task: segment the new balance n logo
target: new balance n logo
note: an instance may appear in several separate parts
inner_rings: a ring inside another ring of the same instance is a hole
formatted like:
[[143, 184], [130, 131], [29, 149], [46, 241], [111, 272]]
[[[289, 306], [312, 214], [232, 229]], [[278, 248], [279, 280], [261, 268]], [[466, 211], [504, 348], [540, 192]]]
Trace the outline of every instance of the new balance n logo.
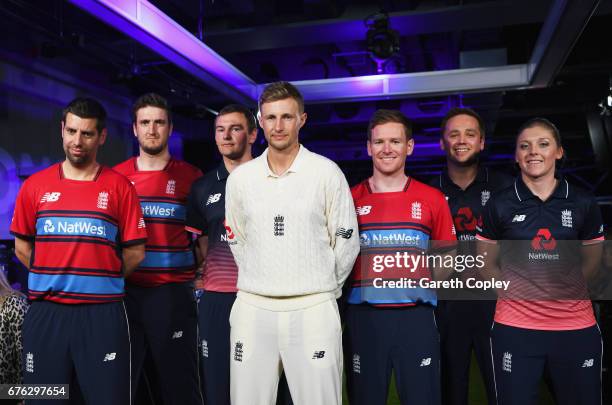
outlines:
[[54, 202], [58, 201], [61, 194], [60, 192], [46, 192], [41, 199], [40, 203], [50, 202]]
[[183, 331], [178, 330], [180, 331], [175, 331], [172, 336], [172, 339], [178, 339], [182, 337], [183, 335]]
[[421, 364], [420, 362], [420, 367], [430, 366], [431, 364], [431, 358], [426, 358], [422, 359]]
[[345, 239], [350, 239], [353, 233], [353, 229], [351, 229], [339, 228], [336, 232], [335, 236], [339, 236]]
[[356, 208], [356, 214], [359, 216], [367, 215], [371, 212], [372, 206], [367, 205], [365, 206], [360, 206]]
[[207, 207], [210, 203], [211, 204], [215, 203], [219, 201], [221, 196], [221, 193], [218, 193], [214, 194], [209, 194], [206, 204]]
[[582, 366], [582, 368], [588, 368], [593, 367], [594, 363], [594, 359], [589, 359], [585, 360]]
[[325, 351], [315, 351], [313, 355], [312, 359], [320, 359], [324, 358], [325, 354]]
[[103, 361], [105, 362], [112, 361], [116, 359], [116, 352], [111, 352], [113, 353], [107, 353], [105, 356]]
[[525, 220], [526, 216], [527, 215], [515, 215], [513, 219], [512, 218], [512, 222], [523, 222]]

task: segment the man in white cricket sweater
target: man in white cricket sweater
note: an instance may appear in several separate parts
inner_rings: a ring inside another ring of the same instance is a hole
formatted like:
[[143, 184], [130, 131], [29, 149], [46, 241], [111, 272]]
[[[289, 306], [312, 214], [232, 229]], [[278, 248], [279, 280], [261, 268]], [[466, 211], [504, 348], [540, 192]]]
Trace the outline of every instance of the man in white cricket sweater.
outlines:
[[356, 215], [350, 191], [344, 175], [335, 163], [308, 150], [298, 142], [299, 131], [306, 121], [303, 98], [294, 86], [286, 82], [269, 84], [260, 96], [258, 119], [269, 145], [261, 156], [236, 168], [228, 178], [226, 190], [226, 228], [229, 243], [238, 266], [237, 297], [230, 316], [231, 333], [230, 388], [232, 405], [273, 405], [275, 401], [280, 372], [284, 368], [294, 405], [340, 405], [342, 388], [342, 356], [340, 319], [336, 300], [359, 252]]

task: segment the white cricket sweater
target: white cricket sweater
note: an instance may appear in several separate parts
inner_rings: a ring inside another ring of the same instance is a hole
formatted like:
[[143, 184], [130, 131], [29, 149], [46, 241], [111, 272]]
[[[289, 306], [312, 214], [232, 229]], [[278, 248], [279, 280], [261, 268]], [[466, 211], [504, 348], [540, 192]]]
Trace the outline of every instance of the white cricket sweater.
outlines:
[[351, 193], [343, 173], [335, 163], [324, 157], [309, 151], [300, 144], [300, 149], [290, 168], [280, 176], [273, 173], [267, 162], [268, 149], [259, 157], [236, 168], [228, 178], [226, 189], [226, 229], [231, 249], [239, 269], [237, 286], [240, 291], [270, 297], [286, 297], [331, 292], [339, 296], [341, 287], [351, 271], [360, 247], [356, 215]]

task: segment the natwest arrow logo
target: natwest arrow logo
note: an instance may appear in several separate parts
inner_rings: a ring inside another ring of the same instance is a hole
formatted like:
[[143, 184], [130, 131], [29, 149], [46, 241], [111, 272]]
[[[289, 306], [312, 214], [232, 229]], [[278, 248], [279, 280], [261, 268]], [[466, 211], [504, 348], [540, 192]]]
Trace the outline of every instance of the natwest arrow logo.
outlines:
[[474, 216], [472, 211], [470, 207], [461, 207], [457, 212], [456, 216], [454, 217], [454, 221], [455, 227], [458, 232], [472, 232], [476, 230], [477, 220]]
[[229, 226], [227, 224], [225, 219], [224, 221], [224, 228], [225, 228], [228, 239], [233, 240], [235, 236], [233, 232]]
[[537, 232], [535, 237], [532, 240], [531, 245], [534, 250], [555, 250], [557, 243], [553, 236], [548, 228], [540, 228]]

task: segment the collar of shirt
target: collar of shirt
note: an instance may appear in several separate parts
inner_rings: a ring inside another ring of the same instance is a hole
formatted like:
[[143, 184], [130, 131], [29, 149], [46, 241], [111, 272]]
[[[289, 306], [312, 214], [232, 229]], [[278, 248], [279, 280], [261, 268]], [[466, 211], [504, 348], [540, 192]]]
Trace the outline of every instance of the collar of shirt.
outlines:
[[[532, 198], [540, 200], [536, 195], [535, 196], [523, 181], [521, 175], [518, 175], [514, 183], [515, 193], [519, 201], [524, 201]], [[557, 186], [553, 192], [550, 198], [564, 199], [568, 199], [569, 190], [569, 186], [567, 180], [562, 177], [558, 178], [559, 182]]]
[[298, 172], [303, 167], [304, 161], [308, 153], [310, 153], [304, 146], [300, 144], [298, 153], [289, 168], [285, 172], [280, 175], [275, 174], [271, 169], [268, 163], [267, 159], [269, 148], [264, 151], [261, 156], [262, 165], [264, 166], [267, 177], [282, 177], [290, 173], [294, 173]]
[[228, 178], [229, 174], [225, 165], [222, 160], [222, 162], [218, 167], [216, 172], [217, 180], [220, 181], [226, 180]]
[[[445, 168], [440, 176], [440, 189], [444, 191], [448, 187], [453, 187], [459, 189], [461, 188], [454, 183], [448, 174], [448, 170]], [[473, 182], [469, 184], [466, 190], [476, 183], [487, 183], [489, 175], [488, 174], [488, 168], [484, 167], [479, 167], [478, 170], [477, 175]]]

